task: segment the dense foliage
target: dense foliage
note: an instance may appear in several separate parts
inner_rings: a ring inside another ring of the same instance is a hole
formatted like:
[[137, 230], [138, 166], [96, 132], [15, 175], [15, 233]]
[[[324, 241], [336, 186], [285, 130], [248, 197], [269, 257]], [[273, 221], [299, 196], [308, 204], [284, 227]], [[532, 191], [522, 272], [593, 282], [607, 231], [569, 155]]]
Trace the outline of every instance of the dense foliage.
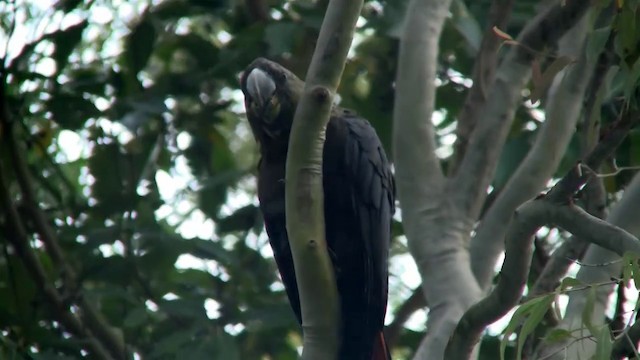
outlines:
[[[301, 337], [277, 274], [256, 205], [254, 171], [258, 156], [245, 119], [237, 77], [252, 59], [263, 55], [277, 60], [302, 77], [307, 67], [327, 1], [256, 0], [236, 1], [172, 0], [152, 1], [60, 0], [52, 6], [45, 1], [0, 2], [3, 58], [0, 135], [0, 358], [49, 359], [77, 358], [92, 351], [87, 337], [111, 340], [117, 355], [118, 348], [146, 359], [295, 359]], [[339, 91], [342, 106], [354, 109], [372, 122], [389, 151], [399, 29], [404, 15], [404, 1], [366, 1], [355, 42]], [[456, 118], [469, 87], [475, 54], [481, 41], [488, 1], [456, 1], [444, 30], [441, 47], [436, 120], [440, 155], [446, 168], [452, 151]], [[492, 185], [496, 192], [504, 185], [529, 148], [544, 115], [523, 99]], [[399, 221], [394, 227], [389, 323], [413, 292], [400, 278], [413, 269]], [[404, 328], [399, 323], [393, 335], [394, 354], [399, 358], [409, 357], [418, 345], [425, 327]], [[640, 132], [634, 131], [618, 151], [618, 167], [640, 164]], [[506, 33], [517, 34], [536, 11], [537, 1], [517, 1]], [[605, 180], [611, 198], [631, 178], [628, 171]], [[617, 117], [613, 94], [602, 99], [602, 118], [605, 125]], [[487, 359], [496, 358], [499, 340], [487, 335], [481, 353]], [[562, 175], [580, 154], [577, 138], [558, 172]], [[540, 241], [546, 246], [567, 234], [553, 232]], [[68, 314], [79, 319], [83, 326], [74, 328]]]

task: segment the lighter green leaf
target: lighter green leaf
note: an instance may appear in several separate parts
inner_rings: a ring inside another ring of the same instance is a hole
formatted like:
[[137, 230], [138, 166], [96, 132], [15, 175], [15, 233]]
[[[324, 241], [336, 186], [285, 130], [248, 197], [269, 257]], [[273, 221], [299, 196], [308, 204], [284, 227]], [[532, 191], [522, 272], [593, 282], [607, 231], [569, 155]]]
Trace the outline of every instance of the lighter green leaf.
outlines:
[[558, 343], [562, 342], [571, 338], [573, 338], [573, 336], [571, 332], [565, 329], [558, 328], [554, 328], [547, 333], [544, 339], [545, 343]]
[[636, 91], [638, 86], [638, 82], [640, 81], [640, 56], [634, 64], [630, 70], [630, 73], [625, 85], [625, 90], [624, 95], [625, 99], [630, 100], [633, 95], [634, 91]]
[[611, 356], [613, 341], [612, 341], [608, 326], [603, 326], [599, 333], [597, 337], [597, 341], [596, 352], [594, 356], [594, 360], [610, 360]]
[[535, 331], [535, 328], [541, 323], [544, 318], [544, 316], [553, 302], [555, 298], [555, 294], [550, 294], [543, 297], [542, 296], [542, 300], [537, 302], [531, 307], [529, 316], [526, 318], [518, 337], [518, 342], [517, 359], [520, 360], [521, 359], [523, 347], [525, 343], [526, 338]]
[[596, 289], [591, 286], [587, 292], [586, 301], [583, 311], [582, 315], [582, 319], [583, 323], [593, 336], [595, 336], [598, 334], [598, 330], [593, 325], [591, 318], [594, 310], [596, 298]]
[[500, 354], [501, 360], [505, 360], [504, 356], [508, 343], [508, 339], [513, 332], [520, 326], [522, 322], [529, 313], [535, 308], [537, 304], [546, 300], [548, 296], [542, 296], [540, 297], [536, 297], [528, 301], [521, 305], [514, 313], [509, 323], [505, 329], [503, 338], [500, 344]]
[[580, 281], [575, 278], [569, 277], [565, 277], [562, 281], [558, 289], [560, 294], [561, 293], [565, 291], [569, 288], [572, 288], [585, 285], [584, 284], [584, 283]]

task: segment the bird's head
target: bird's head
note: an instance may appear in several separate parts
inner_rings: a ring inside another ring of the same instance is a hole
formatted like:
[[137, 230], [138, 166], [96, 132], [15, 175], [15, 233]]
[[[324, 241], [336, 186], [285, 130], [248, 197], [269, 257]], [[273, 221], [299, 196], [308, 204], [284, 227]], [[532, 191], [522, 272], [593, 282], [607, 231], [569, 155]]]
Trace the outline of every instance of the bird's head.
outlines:
[[248, 118], [254, 135], [258, 141], [272, 140], [283, 136], [287, 139], [291, 128], [295, 110], [305, 83], [297, 77], [290, 71], [276, 63], [263, 58], [258, 58], [251, 63], [243, 73], [241, 79], [241, 88], [245, 98], [245, 105]]

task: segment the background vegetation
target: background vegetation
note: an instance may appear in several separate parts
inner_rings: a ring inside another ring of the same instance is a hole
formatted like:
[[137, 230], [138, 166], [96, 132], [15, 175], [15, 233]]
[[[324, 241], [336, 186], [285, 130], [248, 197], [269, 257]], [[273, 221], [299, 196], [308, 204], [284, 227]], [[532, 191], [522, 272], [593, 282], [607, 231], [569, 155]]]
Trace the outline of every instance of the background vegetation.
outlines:
[[[271, 57], [304, 78], [328, 1], [302, 0], [173, 0], [151, 1], [61, 0], [57, 2], [1, 1], [0, 172], [0, 358], [34, 359], [101, 358], [194, 359], [296, 359], [302, 339], [277, 274], [256, 205], [254, 171], [258, 155], [245, 116], [237, 79], [243, 68], [257, 56]], [[568, 135], [566, 145], [544, 161], [550, 168], [535, 171], [535, 190], [528, 188], [491, 218], [507, 226], [512, 210], [561, 178], [616, 126], [618, 119], [630, 117], [620, 147], [594, 170], [615, 175], [597, 178], [591, 207], [583, 190], [577, 203], [603, 218], [611, 205], [622, 199], [635, 171], [615, 171], [640, 164], [640, 131], [629, 129], [637, 114], [637, 86], [640, 75], [638, 1], [595, 2], [577, 32], [563, 42], [553, 37], [529, 50], [524, 39], [515, 40], [552, 1], [451, 1], [443, 21], [432, 65], [435, 72], [434, 103], [432, 148], [416, 145], [416, 161], [433, 156], [444, 174], [454, 175], [463, 165], [465, 142], [477, 121], [460, 122], [481, 109], [468, 99], [472, 86], [483, 89], [481, 103], [502, 99], [493, 86], [495, 65], [508, 63], [511, 50], [527, 53], [531, 76], [514, 85], [514, 105], [503, 138], [496, 141], [495, 167], [487, 160], [489, 189], [484, 188], [479, 213], [462, 221], [474, 225], [487, 214], [501, 193], [507, 192], [526, 156], [533, 153], [552, 109], [574, 109], [575, 121], [565, 118], [568, 129], [546, 130]], [[395, 83], [407, 1], [366, 1], [339, 91], [340, 105], [357, 111], [375, 126], [388, 152], [392, 153], [394, 111], [410, 114], [416, 106], [398, 107]], [[413, 357], [425, 335], [424, 310], [426, 303], [411, 256], [415, 256], [426, 284], [429, 279], [415, 245], [411, 253], [398, 214], [393, 233], [388, 336], [396, 359]], [[564, 289], [582, 286], [593, 293], [583, 305], [603, 319], [610, 291], [616, 290], [618, 302], [607, 314], [613, 334], [579, 315], [578, 328], [592, 331], [577, 336], [567, 324], [550, 339], [565, 345], [579, 338], [610, 344], [630, 321], [635, 302], [627, 301], [624, 290], [633, 271], [621, 277], [619, 260], [617, 270], [598, 265], [625, 280], [610, 280], [595, 288], [568, 280]], [[510, 359], [519, 340], [531, 355], [547, 330], [558, 325], [547, 303], [531, 316], [536, 319], [519, 339], [484, 331], [479, 350], [480, 358], [497, 359], [501, 339]], [[553, 252], [570, 242], [571, 233], [550, 224], [537, 232], [527, 290], [531, 291]], [[478, 291], [466, 298], [470, 306], [496, 282], [491, 250], [487, 266], [475, 272]], [[577, 90], [572, 99], [553, 92], [564, 77], [572, 79], [567, 87]], [[465, 236], [466, 247], [482, 255], [486, 243], [469, 242], [471, 227]], [[563, 272], [550, 280], [541, 294], [552, 292], [571, 262], [567, 260]], [[578, 259], [586, 253], [586, 242], [574, 252], [559, 259]], [[424, 344], [418, 358], [440, 358], [443, 346], [429, 357]], [[637, 236], [637, 221], [618, 224]], [[637, 214], [639, 200], [623, 209], [625, 214]], [[505, 229], [489, 229], [503, 245]], [[442, 334], [448, 339], [463, 310]], [[514, 74], [497, 71], [499, 80], [508, 83]], [[451, 285], [470, 286], [451, 273]], [[478, 75], [484, 64], [493, 64], [493, 72]], [[448, 240], [445, 235], [424, 233], [434, 239]], [[439, 296], [426, 287], [430, 303]], [[589, 263], [607, 265], [618, 257]]]

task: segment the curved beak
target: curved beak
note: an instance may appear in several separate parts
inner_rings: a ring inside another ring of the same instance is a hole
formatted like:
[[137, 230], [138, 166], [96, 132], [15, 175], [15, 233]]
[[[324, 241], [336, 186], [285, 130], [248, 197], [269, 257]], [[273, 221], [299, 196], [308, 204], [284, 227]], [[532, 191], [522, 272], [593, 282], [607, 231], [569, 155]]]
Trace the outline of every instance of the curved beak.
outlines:
[[276, 85], [272, 78], [264, 71], [258, 68], [254, 68], [247, 77], [246, 82], [247, 91], [259, 109], [265, 109], [265, 107], [270, 101], [276, 90]]

